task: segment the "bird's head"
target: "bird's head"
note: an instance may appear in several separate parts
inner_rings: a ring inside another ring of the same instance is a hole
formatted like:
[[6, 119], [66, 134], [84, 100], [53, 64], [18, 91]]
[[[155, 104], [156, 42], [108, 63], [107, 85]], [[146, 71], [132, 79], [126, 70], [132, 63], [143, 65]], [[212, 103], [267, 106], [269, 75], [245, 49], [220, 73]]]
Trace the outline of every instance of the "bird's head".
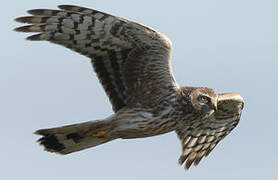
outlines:
[[216, 111], [217, 109], [217, 95], [213, 89], [204, 87], [199, 87], [201, 88], [197, 88], [191, 91], [190, 96], [192, 104], [195, 109], [203, 114], [205, 114], [209, 115]]

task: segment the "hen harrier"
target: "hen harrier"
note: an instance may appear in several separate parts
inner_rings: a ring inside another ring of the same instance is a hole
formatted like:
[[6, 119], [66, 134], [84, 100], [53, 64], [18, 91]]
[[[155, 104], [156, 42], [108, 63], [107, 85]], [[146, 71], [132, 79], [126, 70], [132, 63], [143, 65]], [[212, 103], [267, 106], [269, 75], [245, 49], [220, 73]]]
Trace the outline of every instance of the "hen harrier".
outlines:
[[208, 155], [214, 148], [239, 122], [244, 103], [240, 95], [232, 93], [216, 94], [213, 89], [205, 87], [179, 87], [173, 76], [171, 66], [171, 58], [172, 46], [170, 40], [162, 34], [146, 26], [118, 17], [95, 10], [82, 7], [67, 5], [60, 5], [60, 10], [40, 9], [28, 10], [30, 16], [15, 18], [18, 22], [32, 24], [14, 29], [20, 32], [40, 32], [27, 38], [28, 40], [37, 41], [44, 40], [64, 46], [82, 54], [90, 58], [95, 71], [109, 98], [115, 114], [106, 119], [48, 129], [41, 129], [34, 133], [43, 136], [38, 141], [47, 151], [66, 154], [92, 147], [120, 138], [124, 139], [148, 137], [175, 131], [182, 144], [182, 153], [179, 159], [181, 165], [186, 161], [185, 166], [187, 170], [192, 164], [197, 165], [203, 157]]

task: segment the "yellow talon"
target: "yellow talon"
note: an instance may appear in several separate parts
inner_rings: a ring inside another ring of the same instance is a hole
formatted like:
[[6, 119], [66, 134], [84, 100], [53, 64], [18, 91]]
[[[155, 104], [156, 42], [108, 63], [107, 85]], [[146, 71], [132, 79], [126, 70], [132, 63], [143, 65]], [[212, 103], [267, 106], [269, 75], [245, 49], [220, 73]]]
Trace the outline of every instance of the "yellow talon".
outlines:
[[104, 130], [100, 131], [96, 133], [93, 134], [93, 136], [97, 137], [101, 137], [105, 135], [107, 131], [102, 131]]

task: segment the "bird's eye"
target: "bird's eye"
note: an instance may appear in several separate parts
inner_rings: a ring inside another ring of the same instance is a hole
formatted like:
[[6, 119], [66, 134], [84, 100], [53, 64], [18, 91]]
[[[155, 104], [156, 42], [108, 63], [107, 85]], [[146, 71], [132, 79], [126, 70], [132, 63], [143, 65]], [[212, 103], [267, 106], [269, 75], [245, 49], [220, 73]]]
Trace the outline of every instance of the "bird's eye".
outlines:
[[199, 98], [199, 102], [203, 103], [207, 103], [208, 101], [208, 97], [204, 96], [200, 95], [202, 96], [199, 96], [198, 100]]

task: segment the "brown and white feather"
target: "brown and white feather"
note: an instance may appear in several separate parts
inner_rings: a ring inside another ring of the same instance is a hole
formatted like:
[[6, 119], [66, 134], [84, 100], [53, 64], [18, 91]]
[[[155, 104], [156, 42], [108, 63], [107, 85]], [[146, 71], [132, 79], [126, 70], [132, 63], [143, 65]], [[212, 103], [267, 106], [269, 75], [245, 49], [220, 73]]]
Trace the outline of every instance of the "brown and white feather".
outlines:
[[208, 156], [218, 143], [235, 128], [239, 121], [244, 104], [242, 97], [240, 95], [232, 93], [225, 94], [218, 94], [218, 110], [213, 114], [207, 118], [199, 120], [190, 121], [189, 123], [182, 126], [176, 131], [181, 141], [182, 147], [182, 154], [179, 159], [179, 163], [182, 165], [186, 160], [185, 167], [188, 170], [192, 164], [198, 165], [201, 160], [204, 156]]
[[60, 5], [61, 10], [39, 9], [30, 10], [27, 12], [34, 16], [19, 17], [15, 21], [32, 24], [14, 29], [17, 31], [26, 32], [40, 32], [40, 34], [29, 36], [27, 40], [46, 40], [69, 48], [91, 58], [94, 69], [109, 98], [115, 112], [122, 108], [131, 102], [136, 101], [144, 106], [149, 106], [156, 105], [160, 99], [171, 91], [175, 90], [177, 86], [172, 73], [170, 61], [171, 59], [171, 42], [167, 37], [146, 26], [95, 10], [82, 7], [67, 5]]

